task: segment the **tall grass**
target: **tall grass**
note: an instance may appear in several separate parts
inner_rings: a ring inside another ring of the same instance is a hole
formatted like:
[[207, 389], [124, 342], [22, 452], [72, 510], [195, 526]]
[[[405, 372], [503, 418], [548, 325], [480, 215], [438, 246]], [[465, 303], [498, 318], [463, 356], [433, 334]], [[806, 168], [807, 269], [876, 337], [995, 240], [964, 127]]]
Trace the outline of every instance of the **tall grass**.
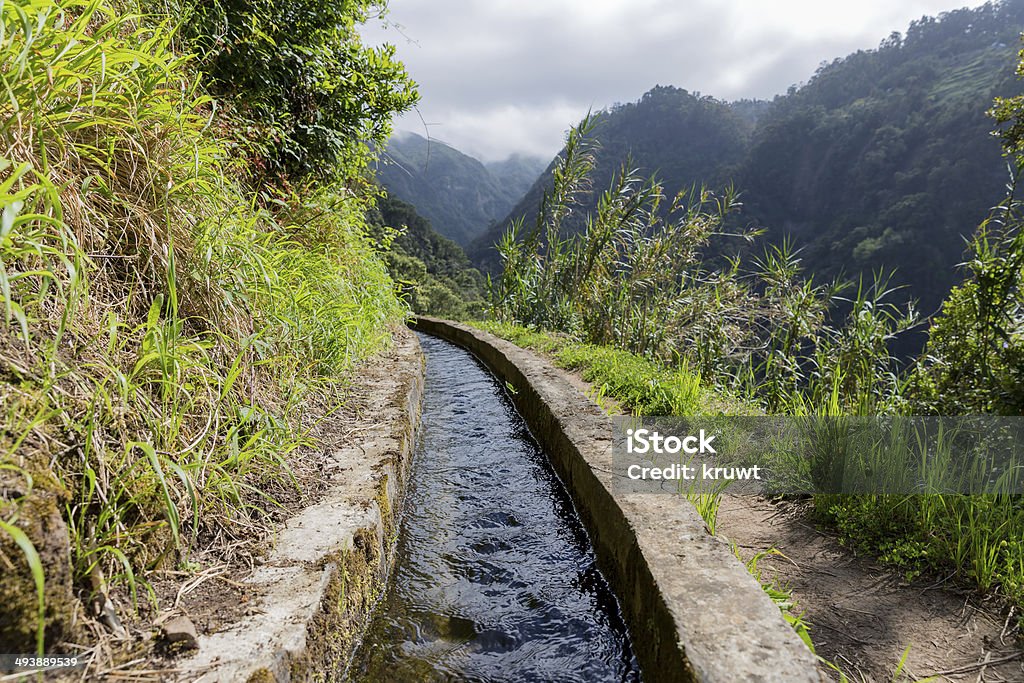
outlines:
[[[912, 577], [927, 569], [954, 575], [986, 592], [998, 591], [1017, 604], [1024, 604], [1024, 544], [1021, 532], [1024, 527], [1024, 510], [1020, 495], [1022, 474], [1019, 445], [1008, 440], [998, 445], [994, 437], [1008, 429], [989, 420], [974, 425], [961, 421], [946, 423], [935, 420], [894, 421], [884, 429], [861, 424], [846, 435], [822, 434], [820, 451], [832, 452], [831, 486], [813, 499], [819, 515], [833, 523], [853, 545], [874, 553]], [[1020, 434], [1014, 434], [1003, 438], [1016, 439]], [[834, 452], [841, 442], [841, 453]], [[836, 493], [841, 490], [861, 493]]]
[[806, 411], [808, 405], [817, 405], [837, 387], [842, 410], [863, 413], [891, 410], [902, 400], [896, 363], [886, 347], [892, 338], [916, 324], [916, 313], [889, 303], [893, 293], [881, 273], [870, 285], [861, 283], [852, 297], [843, 296], [852, 286], [841, 282], [819, 285], [802, 273], [799, 255], [788, 243], [770, 247], [747, 268], [738, 257], [726, 258], [728, 241], [752, 242], [758, 231], [727, 231], [727, 217], [741, 206], [731, 187], [717, 195], [705, 188], [667, 198], [657, 178], [643, 178], [625, 162], [579, 234], [564, 234], [562, 218], [578, 207], [580, 193], [589, 187], [593, 139], [589, 117], [571, 130], [550, 191], [546, 194], [534, 225], [528, 231], [520, 221], [497, 244], [505, 269], [491, 292], [493, 317], [500, 322], [562, 332], [587, 343], [618, 348], [693, 371], [707, 383], [743, 391], [770, 411]]
[[[0, 138], [0, 289], [7, 326], [0, 338], [0, 373], [5, 383], [1, 465], [53, 472], [66, 496], [64, 516], [69, 532], [74, 576], [86, 602], [92, 585], [125, 584], [133, 597], [150, 569], [178, 564], [199, 548], [258, 536], [277, 492], [293, 484], [288, 465], [310, 441], [301, 418], [355, 363], [388, 343], [388, 326], [405, 316], [385, 268], [363, 231], [364, 202], [342, 187], [301, 188], [301, 193], [253, 195], [235, 180], [243, 172], [225, 151], [224, 126], [184, 59], [172, 52], [170, 24], [132, 14], [131, 4], [94, 0], [27, 0], [2, 4]], [[9, 526], [17, 515], [16, 499], [0, 506]]]
[[[554, 355], [569, 367], [582, 368], [587, 378], [600, 383], [600, 395], [618, 399], [638, 414], [709, 414], [722, 408], [707, 401], [714, 390], [745, 397], [757, 412], [822, 418], [923, 413], [1004, 410], [1020, 395], [1021, 277], [1024, 254], [1018, 203], [1011, 196], [978, 231], [968, 264], [972, 279], [956, 290], [932, 328], [927, 357], [907, 372], [889, 350], [893, 338], [919, 324], [914, 306], [896, 307], [890, 274], [876, 273], [872, 281], [818, 283], [801, 272], [799, 252], [787, 243], [769, 247], [754, 260], [723, 259], [723, 224], [738, 204], [731, 189], [719, 197], [704, 191], [667, 199], [656, 179], [642, 179], [625, 163], [579, 234], [565, 234], [560, 220], [578, 205], [578, 193], [589, 189], [591, 126], [586, 119], [571, 132], [553, 184], [531, 229], [516, 224], [497, 246], [505, 264], [501, 279], [492, 288], [493, 331], [535, 345], [537, 333], [548, 331], [566, 335]], [[913, 469], [886, 451], [847, 449], [841, 420], [814, 422], [824, 430], [809, 442], [818, 446], [774, 466], [790, 470], [783, 478], [807, 477], [818, 485], [817, 514], [840, 529], [847, 541], [915, 574], [931, 567], [1024, 604], [1024, 560], [1021, 553], [1024, 519], [1019, 495], [963, 492], [951, 484], [942, 489], [949, 462], [929, 456], [916, 471], [933, 485], [928, 494], [870, 492], [850, 496], [832, 485], [841, 473], [864, 467], [898, 481]], [[676, 372], [702, 386], [677, 405], [663, 399], [664, 377]], [[695, 500], [713, 520], [716, 500]], [[723, 407], [733, 411], [738, 402], [730, 399]]]

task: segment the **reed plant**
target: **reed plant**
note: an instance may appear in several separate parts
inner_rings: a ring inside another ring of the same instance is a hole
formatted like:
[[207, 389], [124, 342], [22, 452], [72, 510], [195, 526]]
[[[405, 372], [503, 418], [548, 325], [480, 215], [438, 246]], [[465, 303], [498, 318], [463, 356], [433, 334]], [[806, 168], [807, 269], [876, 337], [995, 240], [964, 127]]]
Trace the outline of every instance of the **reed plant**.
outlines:
[[894, 291], [882, 273], [869, 285], [862, 282], [852, 298], [843, 295], [851, 286], [840, 282], [819, 285], [802, 273], [798, 251], [787, 243], [767, 248], [747, 269], [739, 257], [727, 258], [725, 243], [751, 243], [759, 231], [727, 229], [727, 218], [741, 206], [732, 187], [718, 194], [704, 188], [667, 198], [657, 178], [643, 178], [625, 162], [579, 234], [564, 234], [563, 219], [578, 208], [579, 195], [588, 190], [593, 161], [593, 121], [588, 117], [572, 130], [534, 224], [528, 230], [522, 221], [512, 226], [497, 246], [504, 263], [501, 279], [491, 285], [492, 315], [500, 322], [562, 332], [584, 343], [618, 348], [674, 366], [687, 368], [707, 383], [745, 392], [770, 412], [806, 410], [808, 405], [818, 405], [836, 384], [842, 410], [867, 413], [894, 409], [901, 397], [896, 361], [887, 348], [893, 338], [917, 324], [915, 312], [890, 303]]

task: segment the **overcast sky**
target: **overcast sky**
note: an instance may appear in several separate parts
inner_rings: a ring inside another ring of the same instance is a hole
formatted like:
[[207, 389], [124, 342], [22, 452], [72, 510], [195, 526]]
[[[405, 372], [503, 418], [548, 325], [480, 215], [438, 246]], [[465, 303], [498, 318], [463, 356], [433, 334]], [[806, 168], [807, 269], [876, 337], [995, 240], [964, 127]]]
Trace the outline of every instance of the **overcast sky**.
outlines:
[[809, 78], [820, 64], [859, 49], [873, 48], [894, 30], [904, 31], [911, 20], [965, 6], [980, 6], [978, 0], [774, 0], [447, 0], [390, 0], [386, 22], [373, 20], [361, 31], [367, 44], [396, 44], [398, 55], [420, 87], [419, 114], [411, 113], [396, 122], [396, 128], [425, 134], [424, 121], [431, 136], [482, 160], [499, 160], [515, 152], [551, 157], [560, 149], [566, 130], [590, 108], [600, 109], [618, 102], [634, 101], [656, 84], [677, 86], [723, 99], [770, 98]]

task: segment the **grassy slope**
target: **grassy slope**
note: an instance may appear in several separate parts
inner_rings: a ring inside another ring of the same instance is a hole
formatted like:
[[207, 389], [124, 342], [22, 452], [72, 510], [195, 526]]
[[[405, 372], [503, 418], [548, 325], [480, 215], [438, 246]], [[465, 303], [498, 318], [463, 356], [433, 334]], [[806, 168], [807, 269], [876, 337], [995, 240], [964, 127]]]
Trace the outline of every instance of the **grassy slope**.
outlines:
[[227, 148], [233, 122], [215, 113], [185, 61], [171, 51], [168, 26], [151, 26], [112, 2], [30, 0], [1, 6], [0, 73], [9, 87], [0, 106], [0, 302], [6, 321], [0, 340], [0, 561], [5, 568], [0, 593], [8, 616], [0, 626], [0, 651], [53, 651], [84, 635], [71, 624], [88, 603], [123, 586], [133, 602], [145, 604], [146, 573], [155, 568], [197, 569], [189, 559], [197, 550], [259, 539], [276, 492], [290, 485], [288, 463], [311, 444], [301, 425], [303, 414], [329, 402], [352, 364], [390, 343], [388, 327], [406, 315], [383, 264], [364, 235], [365, 203], [339, 187], [259, 200], [244, 190]]

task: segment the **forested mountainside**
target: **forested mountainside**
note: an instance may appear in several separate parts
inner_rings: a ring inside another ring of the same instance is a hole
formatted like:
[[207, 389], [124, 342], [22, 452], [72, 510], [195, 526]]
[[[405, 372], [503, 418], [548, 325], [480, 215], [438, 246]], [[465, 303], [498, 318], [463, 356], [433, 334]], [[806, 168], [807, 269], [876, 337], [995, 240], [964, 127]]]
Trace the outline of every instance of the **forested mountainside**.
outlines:
[[473, 267], [462, 248], [451, 240], [438, 234], [427, 219], [418, 214], [414, 206], [393, 197], [385, 197], [378, 200], [376, 209], [369, 213], [368, 220], [372, 234], [382, 245], [389, 273], [400, 289], [401, 295], [415, 313], [436, 315], [459, 319], [482, 315], [485, 284], [483, 276]]
[[[749, 144], [748, 139], [753, 130], [753, 117], [742, 115], [724, 102], [673, 87], [657, 86], [643, 96], [639, 102], [621, 105], [595, 115], [594, 134], [600, 142], [595, 152], [596, 164], [591, 181], [595, 191], [584, 205], [593, 209], [601, 190], [608, 187], [626, 159], [646, 173], [657, 171], [669, 190], [674, 193], [702, 180], [713, 185], [725, 184], [738, 170]], [[520, 216], [535, 217], [545, 191], [550, 188], [553, 163], [515, 206], [506, 219], [496, 224], [466, 249], [470, 257], [487, 270], [498, 270], [497, 253], [492, 247], [513, 219]], [[577, 213], [567, 218], [566, 228], [579, 231], [584, 228], [585, 214]]]
[[[743, 212], [733, 219], [765, 227], [768, 239], [778, 243], [789, 236], [801, 248], [804, 267], [823, 278], [843, 272], [848, 276], [897, 267], [896, 282], [903, 283], [930, 313], [959, 277], [955, 266], [963, 257], [964, 241], [1005, 193], [1009, 175], [987, 111], [994, 97], [1022, 91], [1012, 72], [1024, 22], [1024, 0], [1014, 0], [913, 21], [905, 35], [894, 33], [876, 49], [860, 51], [822, 66], [807, 83], [770, 102], [727, 102], [672, 87], [655, 87], [638, 101], [598, 113], [593, 134], [599, 142], [594, 189], [605, 189], [627, 152], [642, 173], [657, 173], [669, 194], [704, 184], [719, 190], [731, 181], [742, 194]], [[493, 245], [516, 216], [534, 216], [551, 178], [549, 169], [507, 216], [466, 250], [475, 262], [490, 271], [500, 268]], [[567, 229], [582, 229], [582, 217], [566, 223]], [[596, 191], [583, 205], [592, 209], [598, 200]]]
[[504, 161], [485, 164], [435, 139], [430, 140], [412, 133], [404, 133], [392, 137], [378, 164], [377, 179], [391, 195], [415, 206], [418, 213], [427, 218], [438, 233], [462, 245], [468, 244], [494, 223], [505, 216], [516, 202], [536, 180], [546, 166], [543, 160], [517, 155]]

